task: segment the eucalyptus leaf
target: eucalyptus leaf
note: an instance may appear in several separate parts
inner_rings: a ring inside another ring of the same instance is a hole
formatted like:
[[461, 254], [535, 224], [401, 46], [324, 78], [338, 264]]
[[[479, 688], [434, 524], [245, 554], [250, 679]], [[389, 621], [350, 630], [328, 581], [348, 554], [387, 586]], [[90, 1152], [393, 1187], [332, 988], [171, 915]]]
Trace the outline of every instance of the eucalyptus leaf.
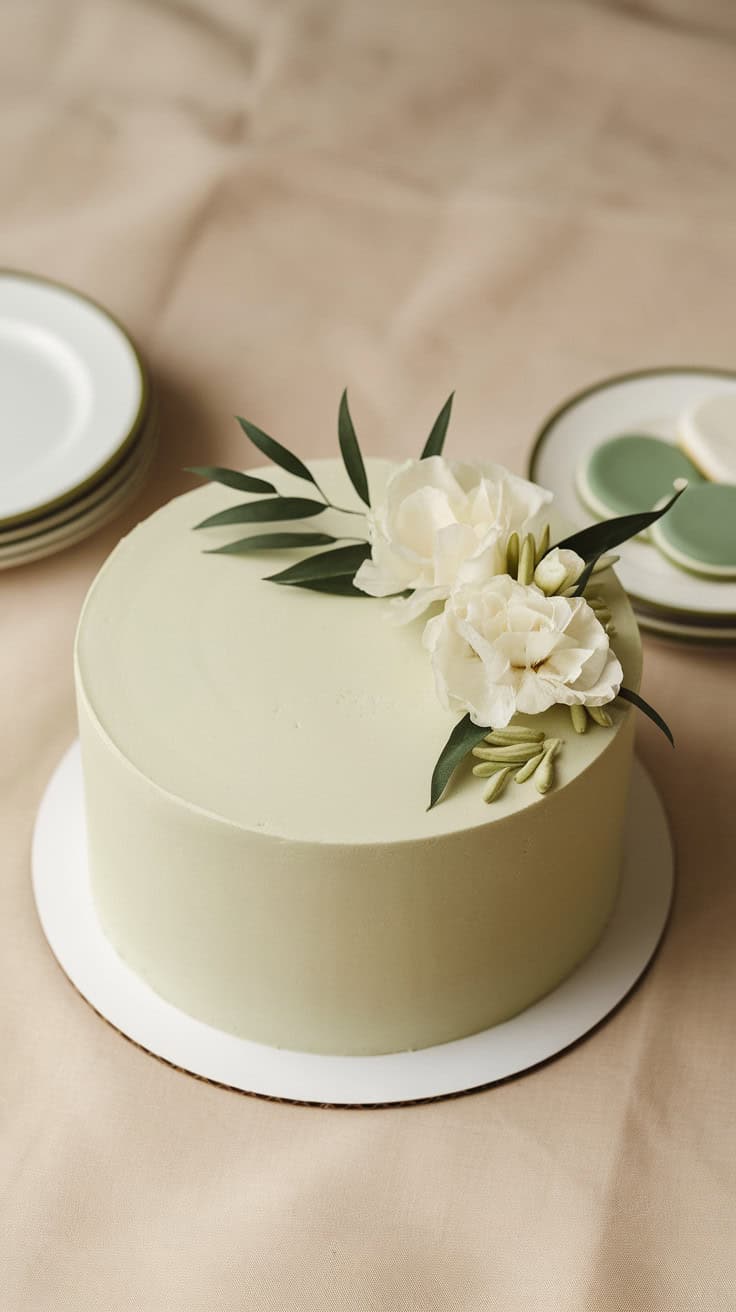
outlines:
[[245, 473], [221, 467], [203, 466], [205, 467], [187, 467], [185, 472], [190, 472], [203, 478], [229, 487], [244, 492], [259, 494], [276, 494], [276, 488], [268, 481], [254, 477]]
[[298, 562], [277, 574], [268, 577], [267, 581], [291, 585], [324, 580], [344, 576], [352, 578], [359, 567], [372, 554], [369, 543], [361, 543], [336, 548], [332, 550], [318, 553]]
[[554, 546], [573, 550], [587, 562], [612, 550], [629, 539], [638, 535], [662, 517], [674, 504], [685, 489], [686, 485], [677, 488], [663, 507], [647, 512], [627, 515], [592, 525], [569, 536]]
[[328, 534], [303, 532], [278, 532], [276, 533], [255, 534], [215, 548], [208, 549], [204, 554], [245, 554], [259, 551], [328, 545], [340, 540]]
[[323, 512], [327, 508], [324, 503], [314, 500], [291, 497], [271, 497], [264, 500], [238, 504], [210, 516], [193, 527], [197, 529], [235, 524], [290, 520], [311, 517]]
[[454, 392], [452, 392], [439, 413], [425, 444], [420, 458], [424, 459], [433, 456], [438, 456], [442, 454], [446, 434], [451, 414], [454, 397]]
[[306, 465], [294, 454], [251, 422], [237, 415], [238, 422], [248, 438], [271, 461], [296, 477], [310, 481], [314, 486], [319, 487], [315, 478]]
[[354, 586], [351, 575], [344, 575], [333, 578], [306, 581], [294, 584], [295, 587], [318, 592], [335, 595], [367, 598], [369, 594], [363, 592]]
[[573, 595], [576, 596], [582, 596], [600, 558], [598, 553], [588, 561], [577, 582]]
[[362, 501], [370, 508], [370, 497], [366, 471], [349, 409], [346, 390], [344, 390], [340, 401], [338, 419], [338, 431], [340, 448], [344, 465], [354, 489]]
[[674, 737], [667, 723], [659, 713], [637, 693], [622, 686], [618, 692], [619, 697], [635, 706], [651, 719], [667, 738], [672, 746], [675, 746]]
[[453, 773], [471, 751], [489, 732], [489, 727], [478, 727], [471, 720], [467, 713], [455, 726], [436, 763], [432, 777], [430, 803], [428, 809], [432, 809], [440, 799], [445, 790]]

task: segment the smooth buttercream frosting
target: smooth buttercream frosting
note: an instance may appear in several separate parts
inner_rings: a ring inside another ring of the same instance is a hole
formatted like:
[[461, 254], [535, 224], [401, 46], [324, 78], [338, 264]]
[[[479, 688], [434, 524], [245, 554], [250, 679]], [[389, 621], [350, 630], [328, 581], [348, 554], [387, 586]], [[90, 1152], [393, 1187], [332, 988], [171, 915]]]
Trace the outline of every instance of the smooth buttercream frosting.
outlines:
[[[115, 550], [91, 587], [77, 631], [76, 666], [93, 891], [103, 927], [120, 954], [166, 998], [209, 1023], [274, 1045], [328, 1052], [382, 1052], [437, 1043], [495, 1023], [547, 992], [587, 953], [601, 933], [615, 895], [633, 731], [628, 707], [613, 706], [614, 728], [572, 734], [567, 707], [534, 718], [549, 736], [565, 738], [554, 790], [542, 798], [531, 784], [511, 786], [490, 808], [469, 769], [459, 772], [439, 807], [427, 812], [431, 769], [454, 721], [439, 703], [421, 636], [423, 621], [397, 627], [382, 600], [333, 596], [262, 581], [304, 553], [276, 552], [233, 557], [205, 552], [244, 533], [238, 527], [191, 531], [206, 516], [243, 497], [211, 485], [176, 499], [138, 526]], [[639, 686], [640, 648], [635, 622], [620, 586], [610, 573], [595, 583], [616, 620], [616, 648], [629, 688]], [[312, 464], [327, 494], [341, 505], [359, 506], [338, 461]], [[330, 511], [318, 519], [319, 530], [357, 535], [361, 520]], [[280, 492], [304, 495], [304, 483], [269, 468]], [[379, 488], [392, 466], [369, 461], [370, 484]]]

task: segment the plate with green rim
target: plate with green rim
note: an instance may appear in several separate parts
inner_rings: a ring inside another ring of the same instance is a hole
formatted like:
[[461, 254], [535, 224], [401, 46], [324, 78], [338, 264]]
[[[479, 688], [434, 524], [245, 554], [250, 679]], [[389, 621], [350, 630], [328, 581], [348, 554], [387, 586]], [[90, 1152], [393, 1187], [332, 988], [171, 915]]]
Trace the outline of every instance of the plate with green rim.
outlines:
[[[576, 527], [581, 528], [597, 521], [580, 497], [578, 486], [581, 468], [601, 443], [627, 433], [649, 434], [675, 446], [680, 416], [715, 392], [736, 391], [736, 371], [698, 366], [667, 366], [607, 377], [569, 397], [546, 419], [538, 433], [529, 461], [529, 477], [554, 493], [560, 513]], [[705, 620], [715, 627], [736, 627], [736, 581], [696, 576], [670, 562], [651, 542], [635, 539], [619, 548], [618, 575], [632, 602], [670, 626], [699, 625]]]
[[0, 541], [0, 572], [31, 563], [75, 545], [105, 526], [121, 512], [141, 491], [146, 481], [157, 447], [158, 431], [154, 418], [146, 430], [135, 452], [135, 458], [126, 464], [125, 478], [108, 481], [103, 496], [90, 499], [82, 510], [75, 509], [61, 522], [50, 527], [41, 525], [29, 536], [7, 542]]
[[98, 507], [102, 506], [135, 478], [141, 465], [150, 463], [149, 453], [156, 440], [158, 428], [157, 405], [152, 401], [148, 408], [143, 426], [136, 435], [134, 443], [127, 448], [121, 460], [112, 467], [110, 471], [79, 495], [67, 501], [57, 509], [7, 528], [0, 527], [0, 554], [23, 543], [30, 543], [83, 518]]
[[147, 372], [138, 351], [127, 332], [106, 310], [80, 292], [37, 275], [6, 269], [0, 271], [0, 529], [13, 527], [55, 511], [91, 487], [118, 463], [137, 437], [146, 414], [149, 390]]

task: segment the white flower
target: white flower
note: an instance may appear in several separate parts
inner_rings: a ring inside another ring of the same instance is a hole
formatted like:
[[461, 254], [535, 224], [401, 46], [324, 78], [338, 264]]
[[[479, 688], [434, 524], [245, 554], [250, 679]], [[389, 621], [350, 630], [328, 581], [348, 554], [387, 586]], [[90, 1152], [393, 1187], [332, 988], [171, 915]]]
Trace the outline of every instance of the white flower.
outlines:
[[481, 583], [506, 571], [505, 548], [509, 534], [515, 530], [521, 535], [533, 530], [535, 517], [552, 498], [546, 491], [494, 464], [471, 465], [436, 457], [407, 461], [389, 479], [382, 502], [369, 511], [368, 524], [373, 556], [360, 567], [354, 580], [356, 586], [372, 596], [383, 597], [411, 590], [414, 595], [399, 604], [402, 620], [412, 620], [434, 602], [444, 600], [458, 583]]
[[575, 584], [585, 568], [585, 561], [572, 549], [555, 547], [544, 556], [534, 572], [534, 581], [540, 589], [548, 595], [561, 592]]
[[532, 715], [543, 712], [555, 704], [601, 706], [617, 696], [623, 677], [621, 666], [611, 649], [607, 635], [584, 598], [548, 597], [535, 585], [525, 586], [503, 575], [478, 588], [464, 586], [452, 594], [442, 614], [428, 621], [422, 642], [430, 652], [438, 696], [447, 710], [467, 711], [475, 724], [499, 728], [507, 726], [516, 712]]

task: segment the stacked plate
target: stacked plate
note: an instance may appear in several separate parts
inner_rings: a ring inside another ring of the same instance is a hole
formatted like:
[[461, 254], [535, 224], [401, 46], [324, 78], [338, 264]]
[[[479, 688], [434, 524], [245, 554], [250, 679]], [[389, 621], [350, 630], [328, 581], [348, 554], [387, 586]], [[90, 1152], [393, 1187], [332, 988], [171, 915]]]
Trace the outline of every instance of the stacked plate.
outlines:
[[141, 488], [156, 448], [157, 422], [146, 370], [130, 338], [104, 310], [71, 289], [25, 274], [0, 271], [0, 570], [27, 563], [76, 543], [112, 519]]
[[[529, 477], [554, 492], [561, 511], [574, 527], [583, 527], [596, 521], [582, 501], [578, 490], [580, 470], [601, 443], [625, 433], [649, 434], [676, 445], [679, 419], [717, 393], [736, 392], [736, 373], [702, 368], [671, 368], [645, 371], [609, 378], [567, 400], [547, 419], [538, 436], [529, 464]], [[668, 559], [649, 541], [637, 537], [616, 550], [621, 558], [616, 571], [634, 606], [640, 626], [666, 637], [711, 645], [736, 644], [736, 580], [706, 577], [688, 572]]]

